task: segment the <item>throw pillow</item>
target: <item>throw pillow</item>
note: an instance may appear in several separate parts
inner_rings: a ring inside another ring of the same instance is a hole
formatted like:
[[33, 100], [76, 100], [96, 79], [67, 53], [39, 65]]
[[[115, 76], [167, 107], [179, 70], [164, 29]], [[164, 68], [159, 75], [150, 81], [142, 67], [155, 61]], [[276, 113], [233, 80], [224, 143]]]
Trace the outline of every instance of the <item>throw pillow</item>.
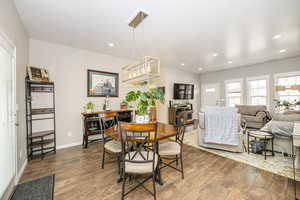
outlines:
[[273, 119], [271, 121], [267, 123], [264, 127], [260, 129], [261, 131], [270, 132], [275, 135], [279, 136], [283, 136], [288, 137], [292, 135], [293, 133], [294, 126], [294, 122], [284, 121], [277, 121]]

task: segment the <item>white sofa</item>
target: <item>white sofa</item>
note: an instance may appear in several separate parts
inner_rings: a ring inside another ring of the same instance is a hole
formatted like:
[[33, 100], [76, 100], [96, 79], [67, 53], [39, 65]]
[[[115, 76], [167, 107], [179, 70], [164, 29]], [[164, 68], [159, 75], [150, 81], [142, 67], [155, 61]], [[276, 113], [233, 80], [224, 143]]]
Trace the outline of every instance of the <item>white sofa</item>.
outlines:
[[239, 132], [235, 133], [239, 135], [239, 145], [234, 145], [216, 144], [208, 144], [204, 142], [205, 126], [205, 113], [201, 112], [199, 114], [199, 124], [198, 141], [198, 145], [203, 147], [222, 150], [233, 152], [244, 152], [244, 142], [243, 130], [240, 126], [241, 115], [239, 113], [238, 116], [238, 131]]

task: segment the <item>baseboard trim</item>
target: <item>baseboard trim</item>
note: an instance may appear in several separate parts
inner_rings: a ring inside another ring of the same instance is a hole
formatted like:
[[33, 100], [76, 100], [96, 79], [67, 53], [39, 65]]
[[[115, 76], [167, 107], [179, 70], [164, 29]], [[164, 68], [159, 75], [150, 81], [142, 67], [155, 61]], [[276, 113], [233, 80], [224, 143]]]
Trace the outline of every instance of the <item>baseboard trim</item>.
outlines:
[[63, 145], [57, 146], [57, 149], [63, 149], [75, 146], [81, 145], [83, 143], [79, 142], [74, 142], [76, 143], [72, 143]]
[[12, 179], [9, 184], [5, 191], [4, 192], [1, 198], [1, 195], [0, 198], [2, 200], [10, 200], [12, 195], [13, 195], [13, 194], [15, 190], [16, 185], [15, 183], [15, 179]]
[[0, 195], [0, 199], [5, 200], [9, 200], [11, 197], [14, 191], [16, 186], [19, 182], [19, 181], [21, 178], [27, 165], [27, 159], [25, 159], [25, 160], [22, 165], [22, 166], [15, 176], [11, 181], [8, 187], [4, 193], [2, 197]]
[[15, 180], [15, 184], [18, 184], [22, 176], [27, 165], [28, 161], [29, 160], [25, 159], [24, 163], [23, 163], [21, 168], [18, 172]]

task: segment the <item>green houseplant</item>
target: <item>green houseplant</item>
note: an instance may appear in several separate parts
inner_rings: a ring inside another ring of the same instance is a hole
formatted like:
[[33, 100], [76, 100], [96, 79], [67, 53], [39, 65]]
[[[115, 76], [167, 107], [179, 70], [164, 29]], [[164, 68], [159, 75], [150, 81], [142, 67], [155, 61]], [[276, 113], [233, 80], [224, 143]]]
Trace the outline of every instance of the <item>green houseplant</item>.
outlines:
[[94, 108], [94, 104], [92, 102], [88, 102], [86, 105], [87, 112], [92, 112]]
[[162, 91], [157, 88], [153, 89], [148, 90], [150, 91], [132, 91], [128, 92], [125, 98], [126, 102], [128, 102], [130, 108], [135, 108], [136, 110], [136, 121], [139, 122], [145, 122], [149, 121], [149, 108], [152, 106], [156, 106], [158, 101], [159, 102], [164, 103], [165, 97], [164, 93]]

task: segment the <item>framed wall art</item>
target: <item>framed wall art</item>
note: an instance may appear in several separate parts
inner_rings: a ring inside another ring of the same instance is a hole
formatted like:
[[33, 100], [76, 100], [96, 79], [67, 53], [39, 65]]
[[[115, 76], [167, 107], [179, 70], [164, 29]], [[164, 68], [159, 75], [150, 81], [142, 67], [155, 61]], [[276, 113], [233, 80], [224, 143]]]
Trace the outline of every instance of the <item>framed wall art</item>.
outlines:
[[114, 97], [118, 97], [119, 95], [119, 74], [117, 73], [107, 72], [92, 70], [88, 70], [87, 73], [87, 96], [90, 97], [107, 97], [105, 96]]

